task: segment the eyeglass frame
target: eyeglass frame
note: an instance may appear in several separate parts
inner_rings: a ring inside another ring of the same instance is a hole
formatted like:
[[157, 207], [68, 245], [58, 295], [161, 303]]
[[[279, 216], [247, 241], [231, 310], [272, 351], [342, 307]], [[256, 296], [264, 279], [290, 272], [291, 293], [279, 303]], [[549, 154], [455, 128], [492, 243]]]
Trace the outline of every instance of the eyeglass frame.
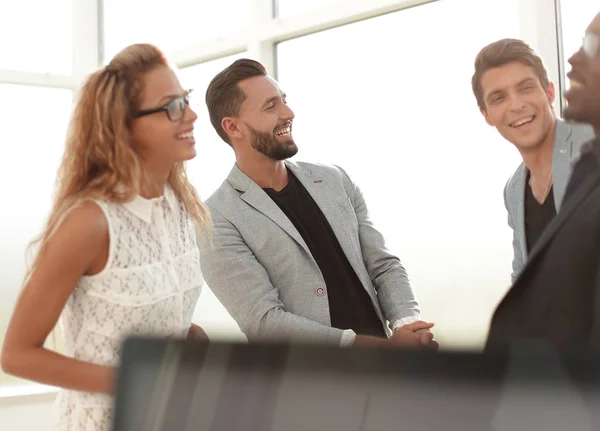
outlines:
[[[166, 104], [162, 106], [138, 111], [133, 114], [134, 118], [138, 118], [160, 112], [166, 112], [167, 116], [171, 122], [175, 122], [179, 121], [184, 117], [186, 109], [190, 104], [190, 93], [194, 90], [189, 88], [183, 96], [178, 96], [173, 98]], [[183, 108], [177, 112], [181, 112], [181, 116], [177, 118], [173, 118], [169, 111], [169, 107], [178, 102], [183, 101]]]

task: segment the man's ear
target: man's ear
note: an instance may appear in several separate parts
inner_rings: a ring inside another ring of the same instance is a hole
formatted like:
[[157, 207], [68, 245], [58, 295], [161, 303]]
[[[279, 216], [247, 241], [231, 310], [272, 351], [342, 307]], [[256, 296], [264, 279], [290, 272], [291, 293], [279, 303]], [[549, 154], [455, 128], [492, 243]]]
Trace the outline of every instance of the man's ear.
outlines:
[[239, 127], [237, 119], [233, 117], [224, 117], [221, 122], [221, 126], [225, 132], [230, 138], [234, 138], [239, 139], [242, 137], [242, 132]]
[[553, 82], [549, 82], [549, 84], [546, 90], [546, 94], [548, 98], [549, 104], [551, 105], [554, 103], [556, 95], [554, 83]]
[[487, 124], [491, 126], [495, 126], [494, 125], [490, 120], [486, 110], [484, 109], [486, 108], [480, 108], [480, 111], [484, 118]]

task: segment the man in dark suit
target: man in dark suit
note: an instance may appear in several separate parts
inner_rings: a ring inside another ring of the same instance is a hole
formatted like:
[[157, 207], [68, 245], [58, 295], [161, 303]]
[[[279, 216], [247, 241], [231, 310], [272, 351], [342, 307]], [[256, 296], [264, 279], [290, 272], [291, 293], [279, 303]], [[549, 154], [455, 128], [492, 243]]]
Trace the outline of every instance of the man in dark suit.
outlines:
[[486, 351], [504, 351], [513, 344], [533, 340], [549, 344], [556, 352], [569, 353], [581, 348], [600, 353], [600, 77], [600, 14], [598, 14], [587, 29], [581, 49], [569, 59], [572, 69], [568, 76], [571, 81], [570, 90], [565, 94], [569, 107], [563, 112], [567, 121], [587, 123], [595, 129], [596, 138], [583, 146], [581, 156], [574, 166], [560, 212], [541, 235], [531, 253], [527, 264], [494, 313], [486, 346]]

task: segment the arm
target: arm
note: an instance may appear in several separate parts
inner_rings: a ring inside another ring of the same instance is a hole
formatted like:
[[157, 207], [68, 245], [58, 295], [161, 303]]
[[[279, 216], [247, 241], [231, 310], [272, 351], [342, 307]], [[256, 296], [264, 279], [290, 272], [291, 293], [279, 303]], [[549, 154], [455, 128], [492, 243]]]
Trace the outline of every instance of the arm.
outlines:
[[104, 266], [108, 255], [108, 226], [102, 210], [92, 202], [86, 202], [71, 212], [48, 242], [45, 250], [40, 256], [36, 267], [18, 300], [11, 319], [4, 343], [1, 360], [2, 369], [7, 373], [45, 384], [69, 389], [111, 394], [113, 385], [114, 369], [80, 361], [62, 355], [44, 348], [45, 340], [55, 325], [76, 283], [83, 274], [97, 272]]
[[353, 346], [378, 347], [420, 348], [438, 349], [438, 342], [433, 340], [433, 336], [429, 330], [434, 324], [421, 321], [416, 321], [403, 325], [395, 331], [389, 339], [383, 339], [375, 337], [363, 336], [356, 336]]
[[405, 269], [397, 256], [393, 255], [387, 248], [383, 236], [375, 227], [370, 219], [368, 209], [361, 191], [351, 180], [344, 170], [338, 167], [342, 173], [346, 191], [352, 202], [358, 223], [360, 244], [364, 262], [370, 277], [377, 292], [380, 304], [385, 315], [395, 329], [414, 322], [420, 319], [420, 311], [419, 306]]
[[[305, 318], [286, 311], [285, 306], [279, 298], [278, 290], [273, 286], [266, 271], [248, 246], [235, 226], [213, 208], [212, 213], [214, 228], [211, 242], [205, 241], [200, 242], [202, 272], [207, 283], [215, 295], [235, 320], [249, 340], [262, 339], [281, 341], [317, 342], [343, 346], [358, 345], [388, 346], [393, 344], [387, 340], [367, 336], [355, 335], [353, 331], [334, 328]], [[410, 340], [399, 340], [396, 345], [404, 346], [410, 344]]]
[[200, 340], [209, 341], [209, 338], [206, 333], [201, 327], [197, 325], [192, 323], [187, 336], [188, 339], [195, 339]]
[[399, 347], [421, 347], [437, 350], [439, 345], [430, 331], [434, 324], [420, 320], [420, 309], [405, 269], [397, 256], [390, 253], [385, 244], [383, 236], [374, 226], [370, 219], [366, 203], [360, 190], [351, 180], [343, 168], [337, 167], [344, 174], [344, 185], [352, 203], [358, 223], [362, 256], [377, 294], [382, 310], [387, 320], [391, 323], [393, 334], [390, 338], [390, 343]]

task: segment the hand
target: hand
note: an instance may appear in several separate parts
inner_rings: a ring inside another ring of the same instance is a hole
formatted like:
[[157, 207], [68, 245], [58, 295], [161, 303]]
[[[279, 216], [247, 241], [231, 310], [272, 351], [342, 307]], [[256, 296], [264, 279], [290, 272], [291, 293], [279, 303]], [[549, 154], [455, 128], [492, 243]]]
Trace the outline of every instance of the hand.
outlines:
[[421, 329], [414, 332], [421, 335], [421, 343], [423, 348], [429, 349], [438, 350], [439, 346], [438, 342], [434, 339], [433, 335], [429, 329]]
[[390, 338], [389, 340], [393, 346], [411, 348], [432, 348], [437, 349], [438, 343], [433, 340], [433, 334], [428, 330], [435, 325], [431, 322], [417, 321], [412, 323], [404, 325], [397, 329]]

